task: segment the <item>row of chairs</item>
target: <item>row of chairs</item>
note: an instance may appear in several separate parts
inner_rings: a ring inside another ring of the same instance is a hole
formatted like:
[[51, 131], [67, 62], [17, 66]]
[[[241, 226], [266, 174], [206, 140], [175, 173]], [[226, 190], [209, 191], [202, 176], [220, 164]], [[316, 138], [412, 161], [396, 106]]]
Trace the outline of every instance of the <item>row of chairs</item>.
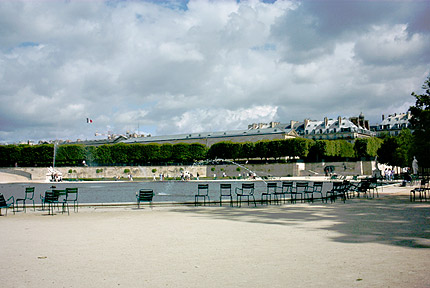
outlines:
[[[18, 198], [15, 200], [13, 196], [10, 196], [7, 200], [5, 199], [3, 194], [0, 193], [0, 209], [2, 208], [6, 208], [6, 216], [8, 208], [12, 207], [13, 211], [14, 215], [15, 214], [15, 210], [18, 210], [18, 203], [22, 201], [22, 206], [25, 213], [26, 211], [26, 201], [32, 201], [34, 210], [35, 210], [34, 196], [34, 192], [35, 188], [33, 187], [26, 187], [25, 190], [25, 194], [24, 198]], [[0, 216], [1, 214], [1, 209], [0, 211]]]
[[[249, 204], [251, 200], [251, 196], [255, 206], [256, 206], [256, 200], [254, 195], [255, 189], [254, 183], [243, 183], [241, 187], [235, 187], [235, 194], [237, 198], [237, 202], [239, 206], [241, 206], [242, 198], [246, 198], [247, 203]], [[232, 185], [228, 183], [221, 183], [219, 189], [219, 198], [220, 206], [222, 206], [222, 200], [226, 198], [230, 200], [230, 206], [233, 206], [233, 198]], [[195, 205], [197, 206], [200, 198], [203, 198], [203, 204], [206, 205], [206, 198], [210, 203], [209, 188], [209, 184], [198, 184], [197, 188], [197, 193], [195, 196]]]
[[[61, 203], [63, 214], [67, 210], [69, 215], [69, 203], [73, 202], [74, 211], [77, 212], [78, 210], [78, 188], [67, 188], [64, 190], [54, 189], [50, 189], [45, 192], [45, 195], [40, 195], [42, 206], [43, 211], [47, 205], [48, 207], [49, 214], [53, 214], [53, 210], [54, 206], [58, 207]], [[6, 208], [6, 216], [7, 214], [7, 208], [12, 207], [14, 215], [15, 211], [19, 209], [18, 203], [22, 202], [22, 208], [25, 213], [26, 211], [26, 203], [29, 202], [33, 204], [33, 208], [35, 211], [35, 201], [34, 197], [35, 191], [35, 187], [25, 187], [25, 193], [24, 198], [17, 198], [15, 202], [13, 195], [6, 200], [3, 194], [0, 193], [0, 208]], [[65, 198], [61, 200], [59, 198], [62, 196]]]
[[421, 203], [423, 200], [427, 201], [427, 191], [430, 195], [430, 183], [429, 178], [422, 178], [420, 182], [420, 186], [411, 190], [410, 193], [410, 201], [416, 201], [416, 197], [418, 194], [418, 197]]
[[[268, 203], [274, 201], [278, 203], [288, 201], [288, 194], [290, 197], [289, 201], [294, 202], [298, 200], [303, 201], [314, 201], [314, 193], [318, 193], [322, 196], [323, 182], [314, 182], [312, 186], [308, 186], [308, 182], [297, 182], [295, 186], [293, 181], [285, 181], [280, 186], [274, 182], [267, 183], [267, 190], [261, 193], [261, 203]], [[239, 187], [235, 187], [234, 192], [237, 200], [238, 206], [241, 206], [242, 198], [245, 198], [249, 206], [251, 199], [256, 207], [255, 191], [255, 187], [254, 183], [244, 183]], [[221, 207], [224, 198], [230, 199], [230, 206], [233, 206], [233, 196], [232, 184], [226, 183], [221, 183], [219, 187], [219, 202]], [[195, 194], [195, 205], [201, 202], [199, 200], [201, 197], [205, 206], [207, 199], [210, 203], [209, 188], [209, 184], [198, 184], [197, 189], [197, 194]]]
[[[61, 203], [62, 208], [62, 214], [67, 210], [69, 216], [69, 202], [73, 202], [74, 212], [78, 212], [78, 188], [66, 188], [65, 190], [55, 189], [51, 189], [46, 191], [44, 196], [40, 195], [42, 206], [42, 210], [45, 210], [46, 206], [48, 207], [48, 214], [53, 216], [55, 205], [58, 209]], [[61, 200], [60, 197], [65, 197]]]
[[[341, 198], [344, 202], [348, 199], [356, 196], [375, 197], [375, 191], [379, 198], [378, 187], [375, 182], [370, 179], [364, 179], [356, 184], [348, 181], [333, 182], [333, 187], [323, 195], [323, 182], [296, 182], [294, 186], [294, 181], [283, 181], [280, 186], [275, 182], [269, 182], [266, 186], [266, 191], [262, 192], [260, 202], [267, 204], [271, 202], [279, 203], [281, 202], [286, 203], [287, 201], [293, 203], [299, 201], [304, 202], [306, 201], [313, 202], [316, 197], [322, 201], [327, 203], [329, 199], [333, 203], [337, 198]], [[236, 187], [234, 190], [237, 200], [238, 206], [241, 206], [242, 198], [245, 198], [249, 206], [251, 198], [256, 207], [255, 190], [254, 183], [243, 183], [240, 187]], [[219, 187], [219, 202], [221, 207], [224, 198], [230, 199], [230, 205], [233, 206], [233, 200], [232, 185], [227, 183], [221, 183]], [[198, 184], [197, 189], [197, 194], [195, 194], [195, 205], [200, 203], [199, 199], [203, 198], [203, 205], [206, 205], [206, 199], [210, 202], [209, 189], [209, 184]]]

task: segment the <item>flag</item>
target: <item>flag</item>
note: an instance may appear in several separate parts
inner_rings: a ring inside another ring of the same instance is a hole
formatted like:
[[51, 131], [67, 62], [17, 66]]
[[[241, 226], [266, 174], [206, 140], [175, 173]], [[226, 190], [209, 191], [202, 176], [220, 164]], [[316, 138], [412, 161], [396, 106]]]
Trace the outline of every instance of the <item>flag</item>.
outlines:
[[94, 121], [92, 119], [88, 118], [87, 119], [87, 123], [92, 123]]

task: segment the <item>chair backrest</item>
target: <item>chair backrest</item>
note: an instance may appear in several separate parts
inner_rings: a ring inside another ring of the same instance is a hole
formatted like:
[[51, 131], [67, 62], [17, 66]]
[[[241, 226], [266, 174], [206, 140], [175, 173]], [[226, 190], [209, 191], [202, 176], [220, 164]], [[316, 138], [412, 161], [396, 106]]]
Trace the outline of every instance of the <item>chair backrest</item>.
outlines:
[[53, 189], [52, 191], [55, 195], [57, 198], [63, 195], [66, 195], [66, 191], [65, 190], [57, 189]]
[[349, 190], [351, 186], [351, 185], [350, 181], [346, 180], [345, 179], [342, 183], [343, 186], [342, 187], [345, 191], [349, 191]]
[[[69, 200], [76, 201], [78, 197], [78, 188], [66, 188], [65, 192], [66, 194], [66, 199]], [[76, 196], [73, 198], [69, 196], [71, 196], [74, 194]]]
[[267, 182], [267, 192], [270, 193], [270, 191], [276, 192], [277, 187], [277, 183], [273, 182], [269, 182], [268, 184]]
[[368, 181], [363, 181], [365, 180], [361, 181], [359, 186], [358, 187], [358, 191], [361, 192], [368, 192], [366, 191], [370, 188], [370, 184], [372, 184]]
[[308, 187], [308, 182], [296, 182], [296, 186], [295, 187], [297, 192], [303, 191], [307, 191]]
[[25, 199], [32, 200], [33, 200], [34, 195], [35, 187], [26, 187], [25, 190]]
[[220, 195], [225, 195], [230, 196], [232, 195], [231, 184], [227, 184], [224, 183], [220, 184]]
[[198, 188], [197, 195], [208, 195], [208, 188], [209, 184], [198, 184]]
[[254, 183], [243, 183], [242, 186], [242, 191], [245, 195], [247, 190], [249, 195], [253, 195], [254, 191]]
[[58, 201], [58, 197], [59, 195], [52, 191], [46, 191], [45, 193], [44, 202], [46, 203], [50, 203]]
[[0, 195], [0, 207], [6, 207], [7, 205], [6, 201], [3, 194], [1, 192]]
[[323, 182], [313, 182], [313, 192], [321, 192], [323, 187]]
[[153, 190], [149, 189], [141, 189], [139, 190], [138, 199], [140, 201], [152, 201], [154, 194]]
[[283, 181], [282, 184], [282, 192], [284, 193], [293, 191], [292, 190], [293, 186], [293, 182], [291, 181]]
[[254, 189], [254, 183], [243, 183], [242, 186], [243, 189]]
[[339, 191], [339, 192], [343, 190], [344, 185], [343, 182], [333, 182], [333, 186], [332, 191]]

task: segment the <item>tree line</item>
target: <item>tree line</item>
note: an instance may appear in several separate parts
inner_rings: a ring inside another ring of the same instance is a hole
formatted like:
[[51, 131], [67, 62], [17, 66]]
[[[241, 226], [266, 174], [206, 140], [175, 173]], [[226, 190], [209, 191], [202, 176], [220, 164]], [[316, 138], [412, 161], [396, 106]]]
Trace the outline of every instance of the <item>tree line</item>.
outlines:
[[209, 148], [199, 143], [191, 144], [186, 143], [172, 144], [109, 144], [98, 146], [88, 146], [73, 144], [67, 144], [56, 146], [52, 144], [30, 145], [6, 145], [0, 146], [0, 167], [7, 167], [19, 166], [24, 167], [73, 166], [80, 166], [84, 164], [96, 166], [145, 165], [188, 164], [201, 160], [212, 159], [246, 160], [259, 159], [265, 161], [271, 159], [277, 161], [288, 159], [293, 162], [299, 159], [306, 161], [344, 161], [360, 159], [373, 159], [377, 154], [378, 149], [384, 142], [377, 138], [368, 138], [358, 139], [352, 144], [344, 140], [311, 140], [300, 138], [239, 143], [227, 142], [216, 143]]

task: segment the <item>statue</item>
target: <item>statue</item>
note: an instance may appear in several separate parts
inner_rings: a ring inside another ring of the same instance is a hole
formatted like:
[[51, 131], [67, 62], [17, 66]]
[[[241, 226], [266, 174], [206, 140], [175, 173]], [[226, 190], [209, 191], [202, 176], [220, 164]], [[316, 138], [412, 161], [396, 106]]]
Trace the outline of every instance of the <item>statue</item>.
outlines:
[[378, 166], [378, 156], [376, 156], [374, 162], [375, 160], [375, 168], [372, 172], [372, 177], [377, 178], [382, 178], [382, 174], [381, 171]]
[[418, 174], [418, 162], [415, 156], [414, 157], [412, 164], [413, 174], [416, 174], [414, 175]]

